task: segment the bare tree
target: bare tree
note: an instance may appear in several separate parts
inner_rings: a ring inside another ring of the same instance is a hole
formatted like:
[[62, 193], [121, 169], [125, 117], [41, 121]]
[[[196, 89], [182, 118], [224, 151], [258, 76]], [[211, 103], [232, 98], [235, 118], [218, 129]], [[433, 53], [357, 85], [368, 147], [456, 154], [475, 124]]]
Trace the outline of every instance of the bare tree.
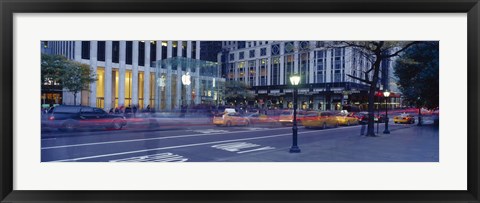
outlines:
[[[379, 78], [379, 74], [381, 63], [383, 60], [397, 56], [404, 51], [413, 45], [420, 43], [416, 41], [405, 41], [401, 42], [395, 41], [337, 41], [333, 42], [330, 42], [328, 47], [351, 47], [360, 53], [371, 62], [371, 67], [369, 67], [367, 71], [364, 72], [364, 79], [353, 75], [347, 74], [348, 76], [357, 80], [365, 83], [369, 85], [368, 102], [368, 113], [369, 115], [367, 132], [366, 136], [376, 136], [374, 130], [374, 104], [375, 94], [377, 90], [377, 85]], [[371, 79], [369, 76], [373, 70], [373, 76]]]

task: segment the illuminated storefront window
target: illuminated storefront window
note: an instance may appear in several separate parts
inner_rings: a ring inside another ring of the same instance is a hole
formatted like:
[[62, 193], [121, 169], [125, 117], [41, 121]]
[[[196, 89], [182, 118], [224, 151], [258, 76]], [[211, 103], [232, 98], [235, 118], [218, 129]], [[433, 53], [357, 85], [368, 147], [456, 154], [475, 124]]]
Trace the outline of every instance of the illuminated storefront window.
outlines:
[[155, 95], [155, 73], [150, 73], [150, 95], [149, 102], [150, 108], [153, 108], [154, 107]]
[[138, 107], [139, 109], [143, 109], [144, 103], [144, 72], [139, 72], [138, 75]]
[[126, 70], [125, 75], [125, 102], [124, 106], [127, 107], [133, 105], [131, 104], [132, 94], [132, 71], [130, 70]]
[[104, 68], [97, 67], [97, 77], [96, 94], [96, 107], [100, 108], [104, 108], [104, 92], [105, 84], [104, 86], [105, 80], [105, 73]]
[[116, 108], [117, 107], [119, 106], [118, 102], [119, 92], [119, 72], [117, 68], [114, 72], [115, 78], [115, 82], [114, 80], [115, 84], [114, 86], [115, 92], [115, 100], [114, 104]]

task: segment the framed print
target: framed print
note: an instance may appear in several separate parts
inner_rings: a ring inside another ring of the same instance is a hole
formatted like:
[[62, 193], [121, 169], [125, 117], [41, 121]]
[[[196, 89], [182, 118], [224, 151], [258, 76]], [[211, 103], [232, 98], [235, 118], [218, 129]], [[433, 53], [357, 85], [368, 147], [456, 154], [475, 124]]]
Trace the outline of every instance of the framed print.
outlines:
[[403, 2], [345, 1], [333, 2], [321, 1], [295, 2], [291, 1], [221, 2], [204, 0], [175, 2], [163, 1], [127, 1], [66, 2], [62, 1], [2, 1], [1, 62], [2, 79], [1, 194], [2, 202], [21, 202], [79, 201], [84, 202], [150, 201], [167, 202], [287, 202], [310, 201], [342, 202], [399, 201], [411, 202], [426, 201], [478, 202], [478, 45], [478, 0], [458, 2], [448, 0]]

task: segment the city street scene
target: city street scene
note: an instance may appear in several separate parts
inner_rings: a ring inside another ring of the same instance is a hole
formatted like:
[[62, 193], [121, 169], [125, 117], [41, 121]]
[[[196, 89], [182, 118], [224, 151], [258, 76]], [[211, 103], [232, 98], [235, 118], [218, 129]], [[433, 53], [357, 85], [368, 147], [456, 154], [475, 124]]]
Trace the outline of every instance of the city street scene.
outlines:
[[439, 41], [165, 41], [159, 40], [93, 41], [41, 41], [41, 96], [40, 100], [41, 124], [41, 162], [439, 162]]

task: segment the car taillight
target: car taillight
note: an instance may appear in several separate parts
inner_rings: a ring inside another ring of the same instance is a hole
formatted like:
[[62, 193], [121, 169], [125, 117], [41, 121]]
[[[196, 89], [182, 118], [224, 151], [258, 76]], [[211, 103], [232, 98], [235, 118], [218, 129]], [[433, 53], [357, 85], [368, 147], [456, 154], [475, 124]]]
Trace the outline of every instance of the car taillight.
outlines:
[[47, 119], [50, 120], [54, 120], [56, 118], [53, 116], [51, 116]]

